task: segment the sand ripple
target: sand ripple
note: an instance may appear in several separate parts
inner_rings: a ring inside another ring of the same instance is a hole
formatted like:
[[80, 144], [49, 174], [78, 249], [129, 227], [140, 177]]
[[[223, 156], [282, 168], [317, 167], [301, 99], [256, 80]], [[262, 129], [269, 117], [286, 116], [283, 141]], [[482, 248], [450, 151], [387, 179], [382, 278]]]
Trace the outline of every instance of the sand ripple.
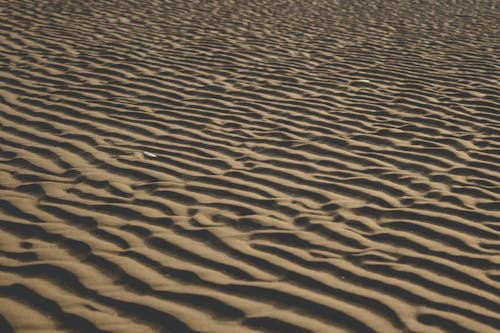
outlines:
[[34, 1], [0, 0], [0, 327], [1, 332], [326, 332], [390, 333], [395, 332], [500, 332], [500, 111], [499, 104], [498, 1], [386, 1], [244, 1], [222, 0], [198, 1]]

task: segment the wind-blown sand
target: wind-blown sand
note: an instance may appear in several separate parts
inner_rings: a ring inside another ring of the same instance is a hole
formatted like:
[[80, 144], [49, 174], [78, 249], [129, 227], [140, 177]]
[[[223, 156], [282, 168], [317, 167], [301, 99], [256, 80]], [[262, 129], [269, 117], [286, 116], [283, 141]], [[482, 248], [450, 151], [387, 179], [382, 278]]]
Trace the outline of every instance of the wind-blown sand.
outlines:
[[224, 0], [148, 1], [92, 1], [0, 0], [0, 332], [239, 332], [479, 333], [500, 332], [500, 213], [499, 2], [494, 0], [393, 1], [255, 1]]

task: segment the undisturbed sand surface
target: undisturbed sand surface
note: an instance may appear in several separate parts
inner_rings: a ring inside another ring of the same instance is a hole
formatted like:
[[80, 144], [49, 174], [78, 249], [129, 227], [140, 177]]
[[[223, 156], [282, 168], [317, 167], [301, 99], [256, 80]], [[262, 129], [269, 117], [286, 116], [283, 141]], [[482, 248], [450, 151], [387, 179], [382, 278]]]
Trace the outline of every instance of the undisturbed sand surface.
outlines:
[[466, 1], [346, 0], [290, 1], [276, 0], [96, 1], [0, 0], [0, 332], [45, 332], [298, 333], [311, 332], [334, 333], [500, 333], [500, 201], [499, 2], [495, 0]]

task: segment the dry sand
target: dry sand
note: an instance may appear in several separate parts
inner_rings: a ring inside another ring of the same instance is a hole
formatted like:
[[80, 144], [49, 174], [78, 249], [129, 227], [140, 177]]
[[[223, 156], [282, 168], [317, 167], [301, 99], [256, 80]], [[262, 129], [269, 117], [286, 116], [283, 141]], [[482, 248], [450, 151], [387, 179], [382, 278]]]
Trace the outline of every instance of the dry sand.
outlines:
[[500, 332], [500, 208], [499, 3], [495, 0], [288, 1], [278, 0], [94, 1], [0, 0], [0, 332], [238, 332], [481, 333]]

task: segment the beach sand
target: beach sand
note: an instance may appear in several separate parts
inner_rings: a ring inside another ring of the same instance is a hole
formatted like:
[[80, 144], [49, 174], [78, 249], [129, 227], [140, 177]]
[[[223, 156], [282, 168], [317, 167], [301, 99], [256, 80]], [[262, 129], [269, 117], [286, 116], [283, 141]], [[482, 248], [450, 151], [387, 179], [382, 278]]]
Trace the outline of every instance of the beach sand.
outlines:
[[500, 333], [500, 214], [499, 1], [320, 0], [316, 1], [282, 0], [90, 1], [0, 0], [0, 332], [80, 332], [357, 333]]

